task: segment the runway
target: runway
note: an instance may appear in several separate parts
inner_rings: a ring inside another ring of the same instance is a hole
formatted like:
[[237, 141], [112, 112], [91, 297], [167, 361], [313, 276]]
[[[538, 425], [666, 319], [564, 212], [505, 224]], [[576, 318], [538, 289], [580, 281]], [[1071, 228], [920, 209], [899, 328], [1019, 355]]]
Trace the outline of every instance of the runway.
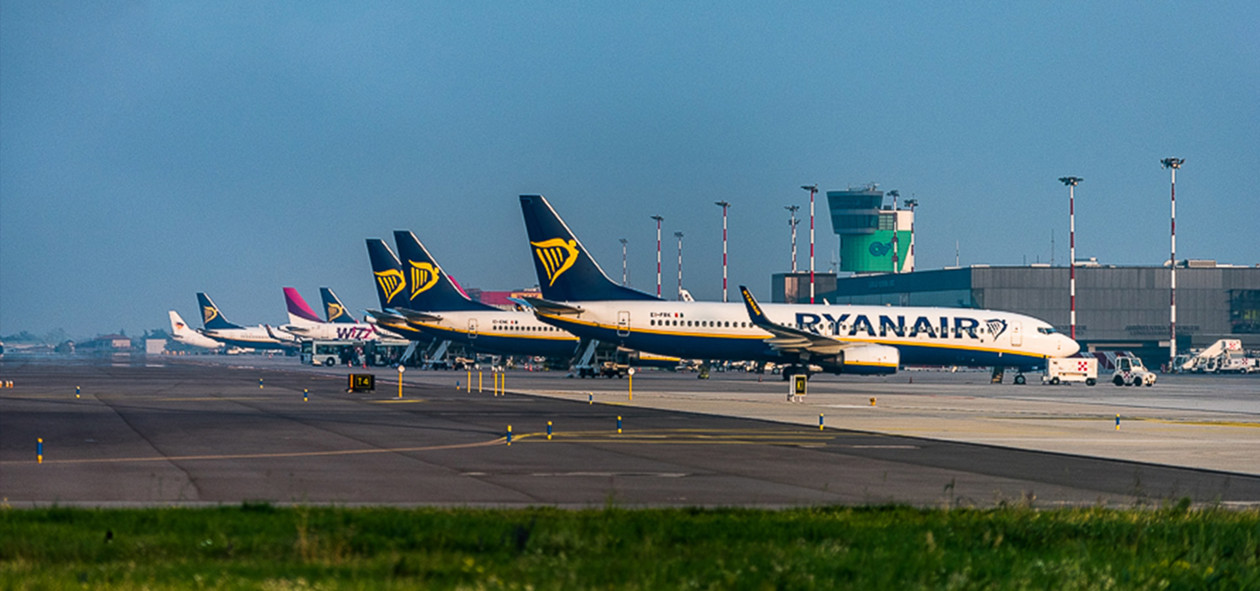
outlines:
[[[713, 380], [697, 381], [693, 374], [641, 373], [634, 378], [634, 400], [625, 381], [572, 380], [553, 373], [507, 372], [507, 395], [493, 397], [489, 373], [482, 376], [482, 393], [460, 372], [407, 371], [400, 400], [394, 371], [379, 368], [375, 393], [345, 393], [347, 368], [303, 368], [294, 359], [250, 357], [108, 359], [10, 356], [0, 361], [0, 379], [15, 381], [15, 388], [0, 390], [0, 496], [12, 506], [63, 504], [102, 506], [233, 504], [242, 502], [490, 506], [759, 506], [904, 503], [922, 506], [988, 506], [1023, 502], [1038, 506], [1159, 503], [1187, 496], [1200, 503], [1260, 504], [1260, 477], [1250, 459], [1228, 465], [1236, 451], [1224, 450], [1206, 466], [1090, 457], [1088, 439], [1128, 443], [1104, 447], [1137, 449], [1164, 439], [1157, 429], [1185, 428], [1233, 441], [1224, 447], [1255, 448], [1253, 380], [1224, 402], [1171, 397], [1165, 412], [1195, 419], [1187, 424], [1158, 422], [1143, 401], [1143, 420], [1124, 421], [1119, 432], [1104, 420], [1111, 407], [1084, 414], [1097, 394], [1113, 394], [1112, 386], [1083, 387], [995, 386], [983, 396], [960, 394], [976, 386], [955, 376], [919, 376], [912, 388], [903, 373], [883, 381], [814, 380], [804, 403], [785, 402], [786, 385], [747, 374], [717, 374]], [[1057, 416], [1042, 398], [1065, 398], [1077, 411]], [[1064, 432], [1080, 448], [1056, 450]], [[36, 463], [36, 442], [43, 438], [43, 463]], [[1223, 416], [1244, 426], [1221, 427]]]

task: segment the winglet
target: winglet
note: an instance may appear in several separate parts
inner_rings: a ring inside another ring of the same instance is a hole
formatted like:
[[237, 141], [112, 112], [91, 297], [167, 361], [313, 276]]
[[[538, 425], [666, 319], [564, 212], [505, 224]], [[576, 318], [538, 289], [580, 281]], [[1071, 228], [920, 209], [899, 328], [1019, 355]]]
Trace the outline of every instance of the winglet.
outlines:
[[756, 300], [745, 286], [741, 285], [740, 289], [750, 320], [754, 325], [763, 326], [773, 324], [765, 315], [760, 306]]

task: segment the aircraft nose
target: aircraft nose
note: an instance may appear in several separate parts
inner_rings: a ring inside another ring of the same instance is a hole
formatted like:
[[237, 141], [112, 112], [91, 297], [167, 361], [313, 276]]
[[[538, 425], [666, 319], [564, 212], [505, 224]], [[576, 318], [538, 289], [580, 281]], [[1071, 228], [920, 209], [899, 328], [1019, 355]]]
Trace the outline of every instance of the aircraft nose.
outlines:
[[1078, 353], [1081, 349], [1080, 344], [1068, 337], [1063, 335], [1063, 339], [1066, 341], [1062, 347], [1066, 356], [1070, 357]]

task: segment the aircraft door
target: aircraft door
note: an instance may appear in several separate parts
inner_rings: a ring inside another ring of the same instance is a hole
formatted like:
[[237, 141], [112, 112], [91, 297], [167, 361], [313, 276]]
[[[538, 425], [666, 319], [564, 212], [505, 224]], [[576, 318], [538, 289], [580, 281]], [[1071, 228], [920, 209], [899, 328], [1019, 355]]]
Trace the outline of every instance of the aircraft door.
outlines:
[[630, 315], [629, 311], [618, 311], [617, 336], [622, 337], [628, 336], [630, 331]]
[[468, 336], [471, 340], [477, 338], [478, 323], [476, 318], [470, 318], [468, 322]]
[[1022, 346], [1022, 323], [1018, 321], [1012, 322], [1011, 342], [1012, 346]]

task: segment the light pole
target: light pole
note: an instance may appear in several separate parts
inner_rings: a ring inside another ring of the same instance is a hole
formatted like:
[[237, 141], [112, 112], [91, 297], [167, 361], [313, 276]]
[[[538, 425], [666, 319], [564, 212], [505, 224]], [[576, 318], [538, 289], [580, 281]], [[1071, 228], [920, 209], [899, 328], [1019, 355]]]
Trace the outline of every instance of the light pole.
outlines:
[[656, 221], [657, 255], [656, 259], [657, 274], [656, 272], [657, 284], [657, 297], [659, 298], [661, 294], [661, 224], [663, 220], [663, 216], [655, 215], [650, 218]]
[[1170, 352], [1169, 372], [1174, 369], [1177, 345], [1176, 340], [1176, 266], [1175, 215], [1176, 211], [1175, 196], [1175, 184], [1176, 172], [1185, 161], [1185, 159], [1171, 158], [1166, 158], [1161, 160], [1162, 167], [1171, 169], [1171, 210], [1170, 233], [1171, 239], [1170, 270]]
[[722, 236], [723, 242], [723, 255], [722, 259], [723, 269], [723, 302], [728, 302], [727, 289], [727, 211], [731, 204], [725, 201], [718, 201], [714, 203], [722, 208], [723, 222], [723, 232]]
[[910, 272], [913, 273], [915, 269], [915, 209], [918, 204], [917, 199], [912, 198], [905, 201], [904, 205], [910, 209], [912, 218], [911, 223], [909, 252], [910, 268]]
[[815, 244], [815, 194], [817, 191], [817, 184], [801, 186], [801, 188], [810, 192], [810, 303], [815, 304], [815, 256], [814, 252]]
[[620, 238], [619, 241], [622, 245], [623, 257], [623, 279], [622, 286], [628, 286], [628, 277], [627, 254], [627, 244], [628, 240], [625, 238]]
[[678, 300], [681, 301], [683, 299], [682, 294], [683, 262], [683, 248], [682, 241], [684, 234], [681, 232], [675, 232], [674, 235], [677, 239], [678, 243]]
[[892, 240], [892, 268], [894, 274], [899, 273], [898, 234], [897, 235], [898, 226], [898, 221], [897, 217], [898, 205], [897, 201], [900, 196], [899, 190], [889, 190], [888, 195], [892, 198], [893, 208], [892, 220], [893, 218], [892, 229], [893, 233]]
[[790, 216], [789, 223], [791, 234], [791, 272], [796, 274], [797, 270], [796, 260], [797, 262], [797, 250], [796, 229], [798, 222], [795, 216], [796, 212], [801, 208], [797, 205], [784, 206], [784, 208], [790, 211]]
[[1070, 240], [1070, 253], [1069, 257], [1070, 277], [1070, 338], [1076, 340], [1076, 314], [1075, 299], [1076, 295], [1075, 274], [1075, 247], [1074, 232], [1075, 228], [1074, 217], [1074, 189], [1083, 179], [1075, 176], [1059, 177], [1060, 181], [1069, 187]]

